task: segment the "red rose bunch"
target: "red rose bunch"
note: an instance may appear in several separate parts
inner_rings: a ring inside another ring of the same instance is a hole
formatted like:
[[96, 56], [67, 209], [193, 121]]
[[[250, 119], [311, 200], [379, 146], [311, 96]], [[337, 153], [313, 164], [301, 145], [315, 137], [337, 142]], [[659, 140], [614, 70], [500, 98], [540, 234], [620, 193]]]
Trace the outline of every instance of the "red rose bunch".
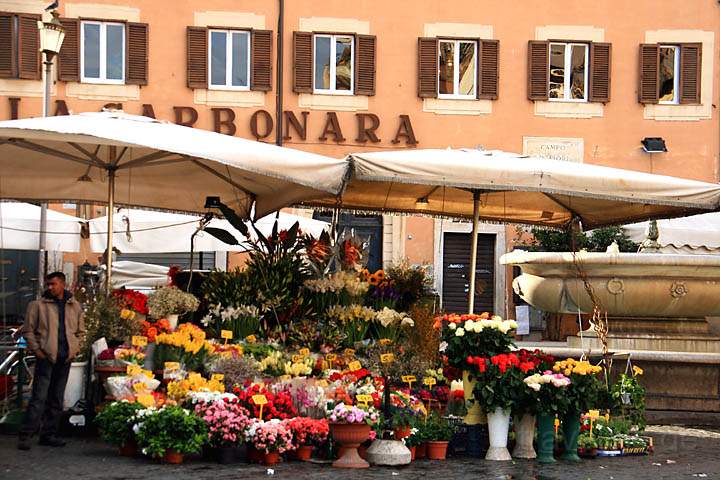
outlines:
[[149, 298], [144, 294], [135, 290], [122, 288], [114, 291], [113, 295], [119, 302], [121, 307], [134, 311], [139, 314], [146, 315], [148, 314], [147, 299]]
[[246, 388], [238, 386], [233, 387], [233, 392], [238, 398], [240, 405], [246, 408], [254, 418], [260, 418], [260, 406], [253, 401], [253, 395], [265, 395], [267, 402], [262, 409], [262, 420], [266, 420], [277, 419], [284, 420], [297, 416], [297, 411], [293, 404], [292, 397], [289, 392], [283, 390], [276, 393], [273, 393], [264, 386], [257, 384], [253, 384]]

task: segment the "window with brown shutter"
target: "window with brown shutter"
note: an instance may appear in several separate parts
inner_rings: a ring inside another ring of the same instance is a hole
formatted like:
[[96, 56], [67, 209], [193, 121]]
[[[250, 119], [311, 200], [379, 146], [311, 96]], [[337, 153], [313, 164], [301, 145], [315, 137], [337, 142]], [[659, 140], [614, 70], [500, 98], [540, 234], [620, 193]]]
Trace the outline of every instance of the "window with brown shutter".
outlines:
[[130, 84], [143, 85], [147, 85], [148, 81], [148, 25], [143, 23], [136, 23], [128, 22], [127, 27], [126, 69], [125, 83]]
[[17, 16], [18, 36], [18, 78], [25, 79], [38, 80], [42, 77], [40, 71], [39, 30], [37, 24], [41, 17], [37, 15], [31, 15], [23, 14]]
[[477, 98], [494, 100], [498, 98], [498, 82], [499, 60], [499, 42], [496, 40], [481, 40], [478, 40], [479, 47], [478, 76]]
[[607, 103], [610, 99], [611, 58], [611, 44], [607, 43], [596, 43], [594, 42], [590, 44], [590, 61], [589, 84], [589, 93], [588, 98], [590, 102], [596, 102]]
[[640, 75], [638, 94], [639, 103], [647, 104], [658, 103], [659, 97], [659, 46], [656, 44], [641, 44], [639, 57]]
[[356, 39], [355, 70], [355, 94], [371, 96], [375, 95], [376, 89], [376, 37], [371, 35], [363, 35], [357, 34]]
[[421, 38], [418, 38], [418, 96], [422, 98], [436, 98], [438, 94], [438, 40], [435, 38]]
[[190, 88], [196, 88], [200, 89], [207, 88], [208, 84], [208, 29], [204, 27], [194, 27], [188, 26], [186, 32], [187, 40], [186, 44], [187, 52], [187, 86]]
[[297, 93], [313, 93], [313, 34], [310, 32], [303, 32], [295, 31], [293, 34], [293, 91]]
[[16, 57], [15, 53], [17, 48], [14, 22], [15, 24], [15, 15], [11, 13], [0, 12], [0, 44], [3, 46], [0, 50], [0, 78], [16, 78], [17, 74], [16, 61]]
[[700, 104], [701, 96], [702, 43], [669, 44], [659, 43], [657, 44], [641, 44], [639, 58], [640, 62], [640, 74], [638, 90], [638, 99], [641, 104], [666, 104], [670, 105], [685, 104]]
[[542, 100], [548, 100], [549, 82], [549, 42], [545, 41], [528, 41], [528, 99], [533, 101]]
[[253, 30], [251, 36], [251, 80], [250, 84], [251, 90], [264, 91], [270, 91], [272, 87], [272, 31], [266, 30]]
[[59, 60], [58, 71], [58, 79], [62, 81], [69, 81], [80, 82], [80, 23], [78, 19], [72, 19], [62, 18], [60, 21], [65, 30], [65, 36], [58, 56]]
[[679, 103], [684, 104], [700, 104], [701, 84], [701, 75], [702, 43], [688, 43], [680, 45], [680, 65], [679, 70], [680, 76]]

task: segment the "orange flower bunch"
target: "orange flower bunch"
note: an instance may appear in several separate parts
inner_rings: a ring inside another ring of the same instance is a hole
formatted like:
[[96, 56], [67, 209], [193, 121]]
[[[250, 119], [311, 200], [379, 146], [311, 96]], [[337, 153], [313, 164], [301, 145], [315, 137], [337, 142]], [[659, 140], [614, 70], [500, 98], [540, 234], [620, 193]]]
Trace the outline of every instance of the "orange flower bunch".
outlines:
[[360, 276], [362, 280], [368, 282], [370, 286], [378, 287], [383, 285], [390, 284], [386, 277], [384, 270], [380, 269], [375, 272], [371, 274], [368, 269], [364, 269], [360, 272]]
[[142, 335], [147, 337], [149, 343], [155, 343], [158, 334], [169, 333], [171, 332], [171, 327], [169, 321], [164, 318], [156, 322], [142, 321]]
[[438, 316], [434, 318], [433, 328], [438, 330], [441, 329], [443, 321], [450, 323], [458, 324], [466, 322], [468, 320], [477, 321], [490, 319], [490, 313], [486, 312], [480, 314], [447, 314]]

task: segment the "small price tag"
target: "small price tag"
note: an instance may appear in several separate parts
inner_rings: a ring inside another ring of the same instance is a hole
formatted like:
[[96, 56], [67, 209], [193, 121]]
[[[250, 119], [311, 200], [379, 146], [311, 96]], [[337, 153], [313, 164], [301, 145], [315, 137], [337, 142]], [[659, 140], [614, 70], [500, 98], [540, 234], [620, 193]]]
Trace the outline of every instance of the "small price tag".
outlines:
[[348, 365], [348, 369], [351, 371], [356, 371], [361, 369], [362, 367], [361, 363], [360, 362], [356, 360], [357, 361], [350, 362]]
[[361, 395], [356, 395], [356, 399], [359, 404], [364, 404], [362, 405], [366, 406], [373, 402], [373, 398], [371, 395], [367, 395], [359, 394]]
[[212, 380], [216, 381], [221, 382], [224, 380], [224, 374], [220, 373], [214, 373], [216, 374], [212, 374], [211, 379]]
[[269, 402], [264, 394], [259, 394], [257, 395], [253, 395], [252, 397], [253, 403], [254, 403], [259, 406], [265, 405]]
[[188, 380], [193, 381], [200, 381], [202, 378], [200, 374], [200, 373], [195, 372], [188, 374]]
[[297, 354], [292, 356], [292, 362], [294, 363], [298, 363], [302, 362], [304, 358], [302, 355], [297, 355]]
[[303, 356], [304, 357], [306, 357], [310, 355], [310, 350], [307, 348], [303, 348], [299, 350], [299, 354]]
[[155, 401], [154, 397], [150, 394], [139, 394], [136, 396], [136, 400], [142, 405], [146, 407], [150, 407], [154, 405]]
[[176, 371], [180, 369], [180, 365], [179, 362], [165, 362], [164, 365], [164, 369], [170, 371]]
[[221, 330], [221, 338], [228, 340], [229, 340], [233, 338], [233, 331], [229, 330]]
[[126, 368], [126, 374], [129, 376], [133, 376], [141, 373], [142, 369], [139, 365], [132, 364], [128, 364]]
[[333, 362], [337, 359], [337, 355], [335, 354], [327, 354], [326, 357], [325, 357], [328, 362]]
[[257, 340], [255, 335], [250, 335], [245, 338], [245, 340], [249, 343], [255, 343]]
[[386, 353], [388, 354], [384, 354], [380, 355], [381, 364], [382, 363], [390, 363], [394, 361], [394, 354], [390, 353]]
[[434, 386], [437, 382], [435, 378], [433, 377], [425, 377], [423, 380], [423, 384], [429, 387], [430, 387]]
[[381, 339], [377, 342], [382, 346], [387, 346], [391, 344], [392, 344], [392, 340], [385, 338]]
[[405, 375], [401, 377], [401, 378], [403, 382], [408, 383], [408, 386], [411, 390], [412, 389], [412, 385], [415, 381], [416, 383], [416, 377], [413, 375]]
[[344, 351], [344, 353], [346, 356], [351, 357], [355, 356], [356, 351], [354, 349], [350, 348], [346, 348]]
[[144, 347], [146, 346], [148, 341], [146, 336], [132, 336], [132, 345], [138, 347]]
[[146, 387], [144, 383], [140, 382], [133, 384], [133, 390], [137, 393], [142, 392], [146, 390]]
[[592, 419], [596, 419], [600, 417], [600, 411], [598, 410], [589, 410], [588, 412], [588, 416]]

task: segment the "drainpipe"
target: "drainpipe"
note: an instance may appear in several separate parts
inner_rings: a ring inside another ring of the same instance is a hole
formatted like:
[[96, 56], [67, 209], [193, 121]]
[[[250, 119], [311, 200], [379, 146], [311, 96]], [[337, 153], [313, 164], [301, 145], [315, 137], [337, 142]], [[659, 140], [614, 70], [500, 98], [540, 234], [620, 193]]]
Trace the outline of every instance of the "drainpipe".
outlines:
[[282, 147], [283, 141], [283, 61], [284, 57], [283, 53], [284, 41], [283, 43], [284, 17], [284, 0], [279, 0], [279, 5], [277, 35], [277, 50], [276, 61], [277, 65], [276, 72], [276, 137], [275, 144]]

